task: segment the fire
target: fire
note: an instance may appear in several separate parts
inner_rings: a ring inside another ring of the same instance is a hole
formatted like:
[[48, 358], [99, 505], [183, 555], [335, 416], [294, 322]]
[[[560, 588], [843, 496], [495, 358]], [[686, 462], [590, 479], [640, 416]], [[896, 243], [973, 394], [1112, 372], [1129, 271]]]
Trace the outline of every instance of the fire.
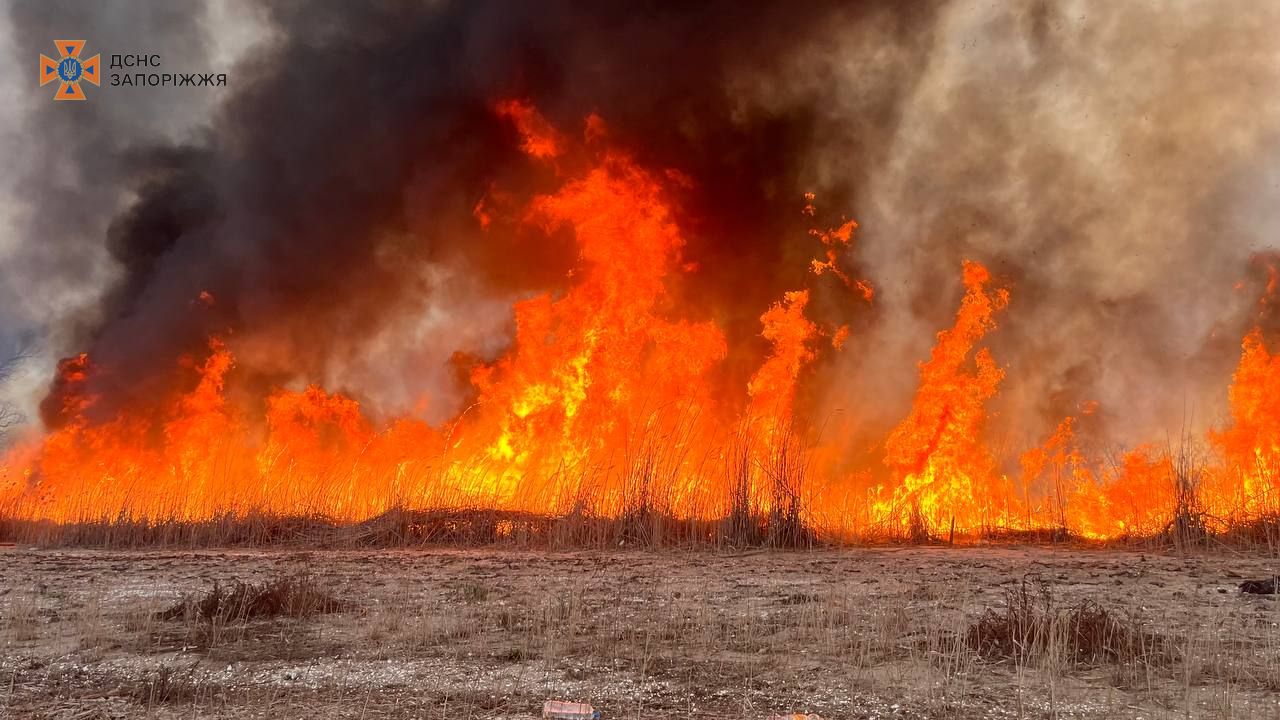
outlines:
[[573, 230], [580, 259], [573, 286], [559, 299], [543, 294], [515, 305], [516, 335], [512, 352], [494, 364], [478, 367], [471, 376], [478, 395], [476, 409], [459, 423], [462, 438], [481, 438], [481, 456], [501, 470], [486, 470], [475, 479], [503, 505], [521, 495], [517, 505], [542, 509], [558, 492], [567, 490], [565, 477], [578, 481], [624, 459], [616, 452], [650, 434], [669, 435], [690, 408], [715, 411], [708, 389], [709, 374], [726, 353], [725, 337], [713, 323], [675, 317], [663, 307], [672, 275], [679, 272], [684, 239], [673, 221], [660, 181], [623, 154], [610, 152], [582, 178], [570, 180], [557, 193], [534, 199], [525, 219], [548, 233], [565, 228]]
[[[1212, 440], [1226, 461], [1222, 467], [1213, 469], [1208, 480], [1213, 491], [1206, 499], [1218, 516], [1226, 518], [1276, 511], [1280, 480], [1280, 399], [1275, 391], [1280, 385], [1280, 358], [1268, 351], [1261, 329], [1254, 329], [1243, 340], [1241, 358], [1229, 392], [1231, 424], [1220, 432], [1213, 433]], [[1268, 281], [1268, 295], [1273, 290], [1276, 276], [1273, 270]]]
[[803, 290], [788, 292], [782, 301], [774, 304], [760, 317], [764, 328], [762, 335], [773, 345], [773, 351], [748, 384], [747, 390], [751, 400], [752, 417], [765, 418], [773, 428], [791, 419], [796, 380], [802, 369], [815, 358], [816, 352], [809, 346], [817, 335], [818, 328], [804, 316], [804, 310], [809, 301], [809, 292]]
[[1164, 530], [1175, 511], [1177, 478], [1171, 458], [1155, 446], [1145, 445], [1123, 454], [1119, 467], [1110, 470], [1108, 476], [1098, 480], [1091, 474], [1079, 469], [1074, 494], [1065, 500], [1071, 520], [1064, 525], [1087, 537], [1099, 538], [1132, 536], [1145, 537], [1157, 534]]
[[554, 158], [563, 152], [564, 141], [559, 134], [529, 103], [514, 99], [499, 102], [494, 105], [496, 114], [511, 119], [523, 140], [521, 147], [524, 152], [533, 157], [543, 159]]
[[966, 261], [963, 269], [965, 293], [953, 328], [940, 332], [929, 360], [920, 364], [920, 383], [909, 415], [892, 431], [886, 441], [885, 462], [894, 474], [895, 486], [887, 490], [888, 495], [876, 512], [901, 523], [922, 522], [933, 529], [955, 525], [972, 531], [1000, 519], [999, 500], [1007, 495], [995, 474], [995, 461], [983, 440], [986, 423], [985, 403], [996, 394], [1004, 373], [984, 347], [974, 352], [975, 345], [995, 327], [994, 316], [1010, 302], [1007, 289], [989, 290], [990, 274], [981, 264]]
[[[723, 518], [742, 501], [769, 513], [803, 513], [802, 521], [820, 530], [972, 536], [1002, 530], [1064, 529], [1091, 539], [1159, 534], [1178, 512], [1193, 510], [1219, 524], [1277, 511], [1280, 476], [1280, 365], [1260, 328], [1248, 333], [1229, 393], [1231, 423], [1209, 435], [1214, 457], [1202, 464], [1179, 462], [1173, 449], [1146, 445], [1120, 453], [1112, 463], [1090, 455], [1077, 434], [1099, 408], [1092, 400], [1010, 464], [992, 449], [990, 406], [1007, 373], [984, 343], [1012, 298], [981, 263], [967, 260], [960, 269], [964, 290], [952, 327], [940, 330], [929, 357], [921, 362], [910, 411], [873, 441], [859, 446], [847, 421], [825, 437], [806, 389], [841, 353], [858, 344], [857, 324], [824, 316], [824, 301], [874, 311], [875, 287], [841, 264], [853, 253], [854, 220], [809, 233], [817, 254], [800, 269], [805, 281], [758, 310], [760, 348], [748, 372], [734, 373], [734, 360], [745, 355], [713, 314], [680, 299], [705, 271], [699, 258], [687, 257], [689, 230], [681, 226], [679, 196], [693, 182], [677, 168], [649, 168], [611, 141], [603, 118], [586, 118], [581, 147], [525, 102], [510, 100], [493, 104], [492, 111], [511, 122], [529, 162], [553, 179], [555, 188], [527, 198], [499, 186], [474, 206], [475, 223], [485, 233], [520, 226], [531, 238], [571, 236], [576, 259], [561, 290], [520, 298], [512, 307], [515, 334], [502, 356], [468, 367], [470, 401], [453, 419], [436, 426], [411, 416], [377, 420], [353, 398], [314, 385], [275, 389], [254, 400], [239, 392], [234, 335], [211, 336], [202, 355], [173, 363], [174, 394], [106, 416], [88, 382], [102, 369], [84, 353], [62, 361], [45, 407], [51, 429], [17, 444], [0, 459], [0, 503], [8, 516], [71, 521], [88, 518], [205, 519], [228, 513], [313, 514], [354, 522], [396, 507], [482, 507], [554, 514], [573, 510], [614, 516], [645, 507], [684, 517]], [[217, 301], [209, 291], [193, 289], [195, 303], [211, 309]], [[816, 217], [815, 195], [803, 196], [802, 216]], [[831, 283], [840, 292], [824, 296], [821, 283]]]

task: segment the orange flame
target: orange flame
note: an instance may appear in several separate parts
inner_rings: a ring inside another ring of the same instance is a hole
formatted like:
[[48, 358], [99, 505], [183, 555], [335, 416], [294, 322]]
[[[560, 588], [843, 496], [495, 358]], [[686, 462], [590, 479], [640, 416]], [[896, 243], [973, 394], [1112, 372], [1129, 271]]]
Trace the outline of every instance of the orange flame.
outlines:
[[[1247, 334], [1229, 392], [1230, 424], [1209, 436], [1215, 456], [1201, 467], [1175, 461], [1172, 450], [1146, 445], [1119, 454], [1114, 464], [1089, 455], [1076, 433], [1097, 419], [1097, 402], [1085, 402], [1038, 446], [1022, 453], [1010, 479], [988, 440], [990, 405], [1006, 374], [983, 344], [1011, 297], [979, 262], [963, 263], [963, 295], [952, 327], [941, 331], [920, 372], [910, 411], [874, 446], [884, 448], [881, 465], [835, 451], [847, 438], [818, 440], [802, 388], [850, 338], [850, 323], [817, 319], [826, 296], [804, 287], [785, 293], [762, 311], [759, 364], [733, 375], [726, 334], [714, 320], [678, 302], [680, 284], [696, 280], [673, 198], [693, 182], [677, 169], [647, 170], [629, 153], [611, 147], [604, 119], [587, 117], [581, 153], [527, 102], [496, 102], [494, 112], [511, 121], [531, 162], [553, 163], [560, 188], [529, 200], [515, 216], [532, 235], [570, 234], [577, 259], [564, 290], [515, 302], [513, 344], [502, 357], [470, 369], [474, 402], [440, 428], [408, 416], [376, 424], [353, 399], [315, 386], [275, 390], [252, 401], [237, 393], [232, 338], [210, 338], [206, 354], [173, 367], [181, 392], [103, 420], [89, 386], [99, 369], [86, 354], [61, 361], [49, 400], [56, 427], [0, 455], [0, 510], [11, 516], [67, 521], [88, 518], [204, 519], [230, 512], [320, 514], [343, 520], [364, 519], [398, 505], [426, 507], [477, 506], [556, 513], [574, 509], [616, 515], [639, 501], [684, 516], [722, 516], [741, 481], [754, 502], [766, 507], [803, 498], [807, 522], [820, 528], [972, 534], [992, 530], [1065, 529], [1092, 539], [1160, 533], [1188, 502], [1218, 525], [1280, 509], [1280, 358], [1270, 352], [1261, 328]], [[823, 255], [808, 262], [807, 283], [830, 273], [869, 303], [874, 287], [843, 269], [858, 225], [850, 219], [827, 231], [812, 230]], [[494, 233], [492, 202], [518, 209], [516, 195], [494, 189], [473, 208], [477, 224]], [[1280, 276], [1270, 268], [1264, 311]], [[196, 290], [194, 302], [213, 306], [213, 294]], [[814, 194], [806, 193], [803, 214], [815, 216]], [[747, 437], [745, 456], [733, 443]]]
[[1280, 384], [1280, 358], [1268, 351], [1261, 330], [1256, 328], [1243, 339], [1241, 356], [1229, 393], [1231, 424], [1222, 431], [1211, 433], [1211, 439], [1226, 460], [1223, 467], [1213, 469], [1209, 479], [1214, 491], [1206, 498], [1219, 516], [1249, 515], [1277, 511], [1280, 488], [1280, 397], [1275, 390]]
[[895, 482], [876, 509], [876, 514], [896, 523], [919, 521], [934, 529], [955, 525], [970, 532], [1003, 518], [998, 498], [1009, 496], [998, 487], [993, 456], [983, 440], [986, 421], [985, 403], [995, 395], [1004, 374], [985, 347], [974, 352], [975, 345], [995, 326], [994, 315], [1008, 304], [1009, 297], [1006, 289], [987, 290], [991, 275], [980, 263], [965, 261], [963, 276], [966, 291], [953, 328], [940, 332], [929, 360], [920, 364], [920, 382], [910, 413], [890, 434], [885, 443], [885, 462], [892, 470]]

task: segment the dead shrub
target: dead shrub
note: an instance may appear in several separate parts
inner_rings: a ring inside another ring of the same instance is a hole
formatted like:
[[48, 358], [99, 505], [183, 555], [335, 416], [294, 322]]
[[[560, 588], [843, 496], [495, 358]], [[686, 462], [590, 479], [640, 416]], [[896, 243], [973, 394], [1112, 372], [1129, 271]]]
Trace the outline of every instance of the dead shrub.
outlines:
[[966, 631], [965, 643], [988, 660], [1010, 659], [1021, 663], [1043, 660], [1061, 660], [1073, 665], [1120, 663], [1168, 664], [1173, 658], [1173, 647], [1165, 637], [1143, 630], [1136, 618], [1119, 616], [1093, 600], [1087, 600], [1065, 607], [1056, 604], [1050, 584], [1041, 578], [1029, 575], [1016, 587], [1006, 591], [1006, 605], [1000, 610], [987, 609]]
[[198, 621], [224, 623], [253, 619], [283, 617], [300, 618], [348, 610], [349, 604], [332, 596], [319, 588], [315, 578], [309, 575], [291, 575], [277, 578], [261, 584], [238, 580], [227, 586], [215, 582], [212, 588], [203, 593], [186, 596], [168, 608], [155, 614], [155, 619]]

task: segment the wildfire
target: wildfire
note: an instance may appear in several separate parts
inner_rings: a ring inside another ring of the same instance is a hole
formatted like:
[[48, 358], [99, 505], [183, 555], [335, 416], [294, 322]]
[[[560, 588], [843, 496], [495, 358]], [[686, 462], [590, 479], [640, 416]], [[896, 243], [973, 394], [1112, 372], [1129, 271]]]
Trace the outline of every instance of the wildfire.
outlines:
[[995, 326], [994, 315], [1009, 303], [1007, 289], [987, 290], [991, 278], [986, 268], [974, 262], [965, 262], [963, 277], [966, 290], [953, 328], [941, 332], [929, 360], [920, 365], [920, 382], [910, 414], [891, 432], [887, 440], [885, 461], [894, 473], [895, 485], [889, 491], [889, 498], [877, 508], [877, 514], [934, 527], [950, 526], [957, 519], [966, 531], [1004, 518], [998, 503], [1009, 496], [995, 472], [995, 461], [983, 440], [986, 421], [985, 403], [995, 395], [1004, 374], [985, 347], [974, 352], [975, 345]]
[[[984, 343], [1012, 297], [978, 261], [962, 264], [963, 295], [952, 327], [939, 331], [906, 416], [882, 436], [883, 462], [855, 468], [842, 438], [823, 438], [800, 391], [822, 361], [839, 355], [855, 333], [848, 323], [820, 319], [814, 287], [796, 287], [759, 311], [764, 350], [750, 373], [731, 374], [728, 334], [716, 320], [678, 300], [681, 288], [698, 281], [700, 262], [688, 256], [676, 198], [690, 180], [677, 170], [646, 168], [622, 148], [610, 147], [604, 119], [587, 118], [583, 151], [527, 103], [508, 99], [492, 106], [513, 124], [527, 158], [555, 178], [557, 188], [515, 204], [513, 191], [494, 188], [504, 202], [475, 204], [476, 224], [485, 232], [501, 232], [495, 216], [519, 206], [514, 222], [539, 237], [571, 235], [576, 258], [565, 289], [516, 301], [512, 345], [499, 359], [470, 367], [471, 403], [454, 418], [438, 427], [408, 416], [375, 423], [354, 399], [316, 386], [274, 390], [254, 403], [236, 394], [235, 338], [210, 337], [204, 356], [175, 363], [172, 372], [183, 390], [144, 409], [130, 407], [100, 418], [87, 382], [99, 369], [87, 354], [62, 360], [47, 404], [57, 427], [19, 443], [0, 459], [0, 500], [8, 516], [66, 521], [103, 518], [204, 519], [227, 513], [319, 514], [342, 520], [360, 520], [394, 507], [487, 507], [557, 514], [575, 509], [612, 516], [641, 505], [688, 517], [723, 517], [743, 495], [765, 511], [790, 503], [812, 525], [894, 534], [1060, 529], [1095, 538], [1157, 534], [1189, 503], [1218, 523], [1276, 511], [1280, 461], [1280, 366], [1260, 328], [1248, 333], [1230, 391], [1231, 423], [1210, 436], [1217, 458], [1201, 467], [1175, 461], [1172, 450], [1143, 445], [1107, 465], [1085, 453], [1077, 438], [1078, 418], [1066, 417], [1044, 441], [1021, 455], [1018, 469], [1005, 468], [989, 443], [989, 406], [1007, 373]], [[811, 231], [817, 257], [808, 261], [808, 283], [839, 281], [842, 302], [872, 303], [874, 287], [840, 264], [851, 253], [856, 222], [846, 219], [832, 229]], [[215, 296], [199, 289], [193, 302], [211, 309]], [[805, 194], [802, 214], [815, 217], [814, 194]], [[1087, 403], [1080, 416], [1093, 415], [1098, 404]], [[822, 491], [805, 487], [820, 477]]]
[[[1254, 329], [1242, 341], [1242, 355], [1229, 392], [1232, 424], [1223, 430], [1212, 434], [1212, 440], [1224, 457], [1225, 464], [1211, 471], [1209, 481], [1215, 489], [1206, 500], [1219, 517], [1229, 518], [1237, 514], [1249, 515], [1274, 510], [1280, 485], [1280, 399], [1275, 391], [1280, 385], [1280, 358], [1268, 351], [1261, 329]], [[1276, 275], [1272, 270], [1268, 284], [1268, 297], [1275, 286]]]
[[[713, 324], [676, 317], [662, 307], [671, 276], [679, 271], [684, 240], [673, 220], [660, 181], [621, 153], [609, 152], [582, 177], [569, 180], [557, 193], [534, 199], [524, 220], [550, 233], [563, 228], [572, 229], [580, 256], [574, 284], [562, 297], [538, 296], [515, 305], [516, 332], [513, 350], [498, 362], [476, 368], [470, 379], [478, 392], [477, 409], [458, 425], [462, 439], [478, 439], [486, 466], [474, 479], [501, 502], [522, 494], [522, 506], [545, 509], [555, 496], [587, 490], [578, 481], [623, 461], [621, 450], [653, 434], [669, 437], [690, 407], [715, 413], [715, 404], [708, 391], [709, 374], [727, 352], [723, 333]], [[615, 493], [604, 501], [608, 508], [621, 501]]]

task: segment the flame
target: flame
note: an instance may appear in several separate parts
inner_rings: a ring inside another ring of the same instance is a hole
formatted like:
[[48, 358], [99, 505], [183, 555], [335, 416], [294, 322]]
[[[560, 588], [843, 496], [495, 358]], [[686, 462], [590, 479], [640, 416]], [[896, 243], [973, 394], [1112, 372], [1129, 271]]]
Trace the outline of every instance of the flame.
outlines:
[[[612, 515], [650, 506], [684, 517], [724, 517], [736, 492], [767, 511], [801, 506], [805, 522], [819, 529], [971, 535], [996, 530], [1065, 529], [1088, 538], [1159, 534], [1188, 503], [1217, 527], [1280, 509], [1280, 365], [1260, 327], [1247, 334], [1228, 395], [1231, 421], [1208, 436], [1214, 455], [1202, 464], [1181, 462], [1172, 449], [1141, 445], [1108, 462], [1087, 451], [1080, 429], [1099, 420], [1097, 401], [1086, 401], [1011, 467], [992, 448], [990, 411], [1006, 373], [984, 343], [1012, 298], [979, 261], [963, 262], [963, 293], [952, 327], [940, 331], [920, 367], [910, 411], [891, 429], [858, 424], [858, 407], [844, 409], [832, 432], [816, 421], [807, 385], [848, 343], [858, 323], [824, 320], [815, 309], [829, 301], [870, 312], [875, 288], [847, 268], [857, 224], [852, 219], [810, 234], [820, 255], [807, 261], [806, 284], [836, 277], [847, 291], [823, 296], [820, 287], [796, 287], [762, 309], [755, 365], [737, 375], [726, 333], [710, 313], [680, 301], [702, 264], [688, 256], [676, 198], [694, 182], [678, 169], [650, 169], [612, 142], [602, 117], [586, 117], [580, 149], [527, 102], [505, 99], [491, 108], [513, 125], [529, 162], [554, 176], [556, 189], [528, 198], [495, 186], [473, 208], [476, 224], [487, 232], [508, 231], [494, 216], [511, 213], [529, 237], [571, 236], [577, 258], [561, 289], [521, 299], [513, 304], [514, 336], [504, 355], [469, 368], [471, 403], [438, 427], [408, 415], [375, 421], [355, 399], [314, 385], [276, 389], [251, 400], [238, 385], [233, 337], [211, 336], [202, 355], [173, 363], [173, 395], [105, 417], [91, 382], [104, 369], [85, 353], [61, 361], [45, 408], [51, 429], [21, 441], [0, 456], [0, 509], [8, 516], [66, 521], [103, 518], [204, 519], [227, 513], [319, 514], [342, 520], [360, 520], [394, 507], [487, 507], [548, 513], [576, 510]], [[802, 215], [814, 218], [816, 196], [806, 192]], [[1269, 267], [1265, 311], [1280, 274]], [[214, 305], [212, 293], [193, 289], [194, 303]], [[883, 449], [878, 460], [865, 460], [868, 445]]]
[[[1228, 394], [1231, 424], [1221, 431], [1212, 433], [1211, 440], [1225, 459], [1224, 466], [1211, 470], [1208, 480], [1213, 492], [1207, 493], [1206, 501], [1218, 517], [1246, 516], [1275, 511], [1280, 490], [1280, 399], [1275, 391], [1280, 384], [1280, 358], [1268, 351], [1261, 329], [1255, 328], [1243, 340], [1241, 357]], [[1273, 273], [1268, 284], [1269, 293], [1275, 279]]]
[[691, 407], [709, 409], [715, 405], [707, 390], [710, 372], [726, 353], [725, 337], [713, 323], [671, 316], [662, 309], [670, 276], [679, 269], [684, 238], [673, 220], [659, 180], [622, 154], [610, 153], [584, 176], [567, 182], [557, 193], [534, 199], [525, 220], [548, 232], [564, 228], [572, 229], [580, 257], [574, 284], [560, 299], [544, 294], [515, 304], [516, 333], [513, 351], [496, 363], [476, 368], [471, 379], [479, 394], [475, 411], [459, 424], [464, 437], [482, 437], [481, 456], [502, 468], [476, 477], [475, 482], [503, 505], [521, 491], [528, 499], [519, 505], [543, 509], [551, 491], [564, 491], [564, 473], [580, 477], [607, 463], [610, 453], [642, 433], [673, 433], [682, 412]]
[[751, 402], [752, 416], [768, 418], [771, 426], [775, 427], [791, 419], [796, 381], [802, 369], [814, 359], [817, 353], [809, 346], [817, 335], [817, 327], [805, 317], [804, 310], [810, 298], [807, 290], [787, 292], [783, 300], [770, 307], [760, 318], [763, 325], [763, 336], [772, 343], [773, 351], [749, 382], [747, 389]]
[[[1075, 418], [1067, 417], [1062, 420], [1054, 431], [1042, 444], [1023, 453], [1020, 458], [1023, 506], [1022, 511], [1027, 518], [1026, 527], [1066, 527], [1067, 497], [1078, 490], [1080, 485], [1091, 477], [1075, 440], [1074, 426]], [[1031, 497], [1037, 498], [1038, 502], [1032, 502]]]
[[964, 296], [953, 328], [940, 332], [930, 358], [920, 365], [920, 381], [910, 413], [889, 435], [885, 444], [885, 462], [893, 472], [894, 485], [886, 489], [887, 497], [876, 507], [876, 514], [901, 524], [922, 520], [930, 528], [957, 527], [970, 532], [997, 520], [999, 498], [1007, 496], [995, 475], [995, 460], [983, 440], [987, 418], [984, 404], [995, 395], [1004, 374], [985, 347], [974, 351], [976, 344], [995, 327], [994, 315], [1009, 303], [1008, 291], [1002, 288], [989, 290], [990, 274], [982, 264], [966, 261], [963, 268]]
[[513, 122], [522, 139], [521, 149], [530, 156], [542, 159], [553, 158], [563, 153], [564, 141], [559, 134], [537, 111], [530, 103], [521, 100], [509, 99], [494, 104], [494, 111], [500, 116], [508, 118]]

